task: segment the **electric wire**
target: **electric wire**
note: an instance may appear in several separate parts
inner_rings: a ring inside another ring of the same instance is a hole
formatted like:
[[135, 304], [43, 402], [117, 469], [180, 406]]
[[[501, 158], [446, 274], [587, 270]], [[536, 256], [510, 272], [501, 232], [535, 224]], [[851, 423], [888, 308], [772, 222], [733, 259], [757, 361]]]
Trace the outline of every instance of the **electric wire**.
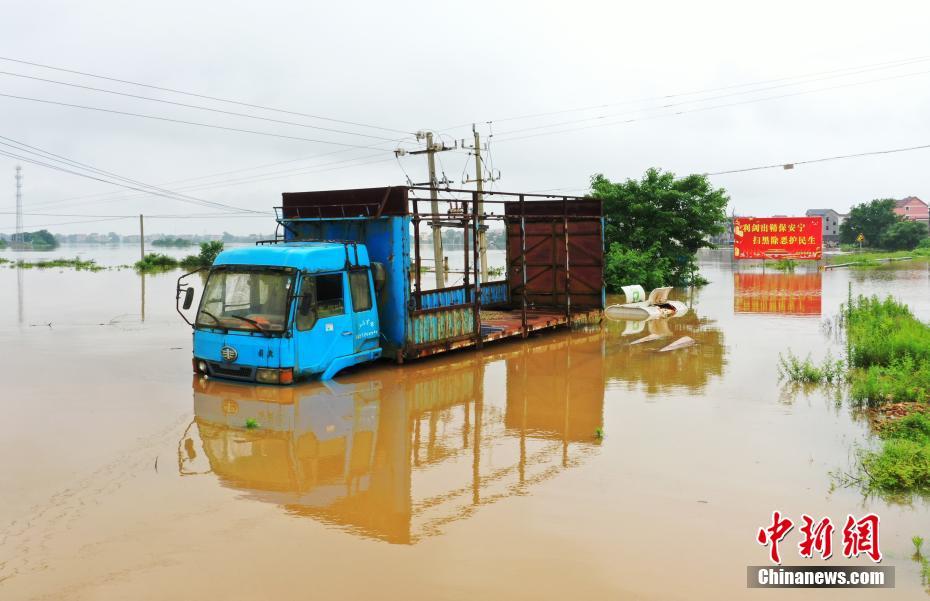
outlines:
[[161, 99], [72, 83], [4, 71], [0, 71], [0, 75], [10, 76], [88, 90], [166, 104], [246, 118], [319, 130], [328, 132], [369, 138], [393, 142], [394, 138], [323, 127], [302, 123], [219, 109]]
[[63, 102], [45, 99], [0, 93], [0, 97], [22, 100], [46, 104], [121, 115], [173, 123], [227, 131], [270, 137], [338, 146], [350, 148], [371, 148], [366, 146], [341, 142], [302, 137], [263, 131], [232, 127], [153, 115], [104, 108]]
[[395, 133], [408, 134], [413, 132], [328, 117], [271, 107], [229, 99], [143, 83], [61, 67], [58, 67], [16, 58], [0, 56], [0, 60], [89, 77], [173, 93], [220, 102], [264, 110], [338, 123], [388, 131]]

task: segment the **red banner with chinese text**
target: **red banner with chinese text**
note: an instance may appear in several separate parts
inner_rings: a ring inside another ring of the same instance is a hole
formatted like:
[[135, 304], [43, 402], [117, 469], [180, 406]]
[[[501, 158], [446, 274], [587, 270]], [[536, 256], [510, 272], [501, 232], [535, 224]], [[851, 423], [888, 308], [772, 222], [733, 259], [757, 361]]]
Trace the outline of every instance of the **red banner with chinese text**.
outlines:
[[734, 258], [739, 259], [771, 259], [786, 258], [802, 260], [821, 260], [823, 242], [821, 217], [779, 217], [765, 218], [743, 217], [734, 219]]

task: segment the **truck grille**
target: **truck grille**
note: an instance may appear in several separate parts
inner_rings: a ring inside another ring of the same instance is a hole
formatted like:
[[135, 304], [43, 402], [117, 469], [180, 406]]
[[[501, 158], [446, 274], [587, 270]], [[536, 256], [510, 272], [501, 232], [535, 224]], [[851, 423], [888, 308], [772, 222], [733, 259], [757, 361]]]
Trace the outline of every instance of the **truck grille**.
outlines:
[[207, 362], [210, 375], [226, 378], [251, 381], [254, 380], [254, 368], [247, 366], [240, 366], [209, 361], [211, 362]]

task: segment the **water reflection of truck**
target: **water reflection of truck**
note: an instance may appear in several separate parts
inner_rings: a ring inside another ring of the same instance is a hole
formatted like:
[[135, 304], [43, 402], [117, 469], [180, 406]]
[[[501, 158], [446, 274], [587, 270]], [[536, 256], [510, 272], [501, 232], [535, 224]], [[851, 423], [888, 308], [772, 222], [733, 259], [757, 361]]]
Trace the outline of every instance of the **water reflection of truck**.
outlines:
[[[193, 323], [195, 373], [237, 380], [284, 384], [313, 375], [327, 380], [346, 367], [384, 357], [400, 362], [460, 348], [480, 348], [484, 343], [577, 323], [599, 322], [604, 303], [601, 201], [588, 198], [492, 193], [479, 204], [473, 192], [449, 191], [448, 212], [434, 213], [422, 188], [384, 188], [283, 194], [283, 206], [276, 208], [279, 235], [254, 247], [230, 249], [220, 254], [211, 269]], [[428, 289], [422, 282], [424, 272], [418, 241], [425, 226], [463, 229], [461, 284]], [[502, 221], [507, 235], [507, 264], [502, 280], [479, 281], [479, 241], [488, 221]], [[193, 292], [181, 276], [176, 293], [180, 311], [191, 307]]]
[[[495, 352], [485, 352], [393, 370], [381, 369], [340, 379], [340, 383], [305, 383], [292, 387], [260, 387], [194, 376], [193, 390], [195, 419], [178, 445], [181, 474], [213, 473], [221, 484], [250, 499], [277, 504], [293, 515], [308, 517], [368, 537], [406, 545], [441, 531], [446, 524], [472, 515], [479, 506], [530, 493], [533, 486], [577, 465], [598, 448], [592, 432], [603, 424], [604, 377], [603, 334], [599, 331], [536, 339]], [[248, 419], [258, 423], [257, 429], [244, 427]]]

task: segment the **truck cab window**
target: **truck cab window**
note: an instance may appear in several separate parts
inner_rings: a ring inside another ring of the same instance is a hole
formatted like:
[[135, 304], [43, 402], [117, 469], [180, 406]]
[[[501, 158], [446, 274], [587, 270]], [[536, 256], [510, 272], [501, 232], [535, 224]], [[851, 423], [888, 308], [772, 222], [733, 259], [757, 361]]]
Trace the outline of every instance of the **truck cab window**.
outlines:
[[370, 291], [370, 286], [369, 271], [367, 269], [349, 272], [349, 283], [353, 306], [355, 312], [366, 311], [372, 309], [372, 301]]
[[302, 315], [298, 312], [296, 324], [299, 331], [311, 330], [318, 319], [344, 314], [343, 273], [331, 274], [304, 277], [302, 286], [301, 295], [311, 295], [313, 310], [306, 315]]

